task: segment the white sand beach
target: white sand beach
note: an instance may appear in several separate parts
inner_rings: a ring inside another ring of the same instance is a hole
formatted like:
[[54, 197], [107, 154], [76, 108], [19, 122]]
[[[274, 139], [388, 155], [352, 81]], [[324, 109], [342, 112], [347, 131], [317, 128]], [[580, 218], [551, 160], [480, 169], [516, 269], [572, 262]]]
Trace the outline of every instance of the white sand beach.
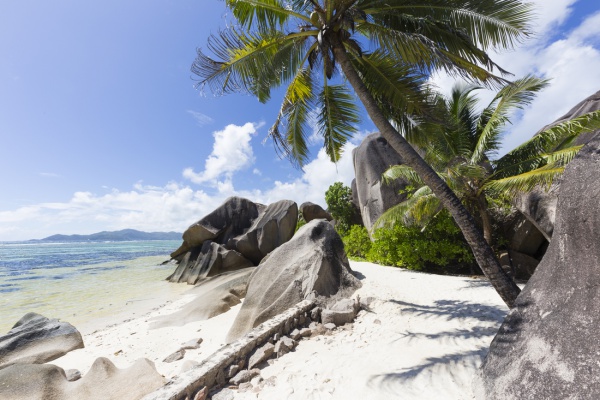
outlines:
[[[232, 390], [234, 399], [472, 399], [471, 380], [508, 309], [486, 279], [433, 275], [361, 262], [351, 262], [352, 269], [359, 272], [363, 287], [356, 292], [362, 299], [373, 298], [368, 310], [361, 310], [354, 324], [338, 328], [328, 334], [301, 340], [294, 352], [273, 360], [260, 373], [267, 382], [244, 391]], [[158, 371], [167, 378], [177, 375], [189, 361], [198, 362], [207, 357], [221, 346], [240, 305], [221, 315], [205, 321], [195, 322], [179, 327], [149, 328], [153, 318], [175, 312], [192, 299], [193, 295], [184, 293], [177, 298], [163, 305], [144, 312], [138, 308], [137, 313], [124, 321], [84, 334], [85, 348], [73, 351], [52, 363], [67, 369], [76, 368], [84, 375], [97, 357], [108, 357], [118, 368], [125, 368], [144, 356], [154, 362]], [[169, 363], [162, 362], [166, 357], [180, 348], [185, 343], [199, 338], [203, 339], [198, 349], [187, 350], [183, 359]]]

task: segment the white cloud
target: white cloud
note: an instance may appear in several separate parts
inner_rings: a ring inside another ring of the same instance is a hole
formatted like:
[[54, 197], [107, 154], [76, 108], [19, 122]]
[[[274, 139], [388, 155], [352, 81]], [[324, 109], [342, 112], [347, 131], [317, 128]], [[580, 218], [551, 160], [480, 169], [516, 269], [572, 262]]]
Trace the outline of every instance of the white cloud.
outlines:
[[257, 168], [254, 168], [252, 172], [254, 174], [260, 176], [262, 176], [262, 172]]
[[214, 121], [212, 118], [202, 113], [195, 111], [191, 110], [187, 110], [187, 114], [188, 112], [196, 121], [199, 127], [200, 126], [204, 126], [213, 123]]
[[40, 172], [39, 175], [43, 177], [52, 178], [58, 178], [62, 176], [56, 173], [48, 172]]
[[216, 131], [213, 135], [215, 139], [212, 152], [206, 160], [204, 171], [197, 173], [191, 168], [186, 168], [183, 172], [183, 176], [196, 184], [207, 183], [217, 184], [217, 179], [221, 177], [231, 178], [233, 173], [250, 166], [254, 163], [255, 159], [251, 143], [252, 136], [256, 134], [257, 126], [252, 123], [247, 123], [243, 126], [229, 125], [222, 131]]

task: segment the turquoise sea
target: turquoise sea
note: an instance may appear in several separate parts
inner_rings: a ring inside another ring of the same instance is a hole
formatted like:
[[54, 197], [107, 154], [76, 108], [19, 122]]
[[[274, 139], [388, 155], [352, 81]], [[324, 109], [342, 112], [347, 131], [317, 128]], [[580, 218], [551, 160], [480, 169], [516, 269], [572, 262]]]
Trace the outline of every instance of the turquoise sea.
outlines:
[[137, 303], [169, 298], [185, 289], [181, 284], [171, 284], [164, 280], [174, 269], [173, 265], [159, 265], [169, 258], [169, 254], [180, 245], [180, 241], [134, 241], [125, 242], [42, 243], [38, 242], [0, 242], [0, 335], [6, 333], [26, 312], [36, 312], [51, 318], [57, 318], [70, 322], [78, 328], [98, 319], [111, 320], [115, 315], [126, 312]]

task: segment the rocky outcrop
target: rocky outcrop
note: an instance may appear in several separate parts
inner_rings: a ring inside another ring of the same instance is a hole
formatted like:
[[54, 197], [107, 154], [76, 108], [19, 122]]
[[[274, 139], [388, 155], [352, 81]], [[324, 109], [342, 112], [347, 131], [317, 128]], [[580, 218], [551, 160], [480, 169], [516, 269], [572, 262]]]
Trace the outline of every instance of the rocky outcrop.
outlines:
[[214, 317], [228, 311], [234, 306], [241, 303], [241, 299], [245, 297], [246, 290], [251, 274], [257, 267], [250, 267], [237, 271], [224, 273], [204, 280], [199, 283], [192, 289], [185, 293], [197, 295], [193, 300], [174, 313], [158, 317], [151, 322], [151, 329], [171, 326], [182, 326], [191, 322], [206, 320]]
[[390, 166], [402, 164], [402, 160], [400, 156], [379, 133], [373, 133], [366, 137], [358, 148], [353, 150], [354, 167], [356, 179], [356, 193], [353, 186], [353, 196], [357, 197], [358, 203], [364, 226], [370, 230], [376, 221], [386, 210], [404, 200], [406, 196], [398, 194], [407, 184], [401, 180], [397, 180], [388, 184], [382, 182], [382, 175]]
[[298, 214], [298, 208], [295, 202], [288, 200], [281, 200], [266, 207], [254, 221], [247, 231], [240, 235], [230, 239], [227, 243], [227, 247], [236, 250], [245, 257], [250, 260], [256, 265], [261, 261], [263, 257], [276, 248], [289, 240], [293, 236], [297, 224]]
[[305, 222], [309, 222], [315, 219], [324, 219], [328, 221], [333, 220], [332, 216], [327, 211], [323, 209], [320, 205], [309, 202], [301, 203], [300, 209], [300, 213], [301, 212]]
[[547, 253], [517, 300], [516, 305], [509, 313], [493, 341], [475, 384], [477, 399], [595, 399], [600, 398], [600, 365], [597, 359], [600, 318], [600, 215], [598, 211], [598, 199], [600, 195], [600, 136], [588, 143], [567, 167], [564, 174], [559, 196], [554, 234]]
[[184, 243], [170, 255], [178, 264], [174, 272], [166, 279], [172, 282], [183, 282], [193, 285], [205, 278], [258, 265], [264, 256], [292, 237], [297, 223], [298, 209], [295, 201], [283, 200], [266, 206], [254, 203], [249, 200], [237, 197], [231, 197], [215, 210], [187, 229], [183, 235]]
[[28, 313], [20, 319], [6, 335], [0, 337], [0, 369], [13, 364], [40, 364], [57, 359], [70, 351], [84, 347], [81, 335], [77, 329], [67, 322], [63, 322], [56, 319], [50, 319], [35, 313]]
[[244, 302], [227, 336], [227, 341], [230, 342], [242, 336], [261, 323], [295, 305], [303, 300], [317, 296], [330, 297], [345, 297], [359, 287], [360, 283], [353, 275], [348, 262], [341, 239], [331, 224], [322, 220], [314, 220], [302, 227], [291, 240], [274, 250], [266, 260], [262, 262], [251, 277]]
[[[515, 200], [515, 205], [540, 231], [546, 238], [549, 242], [553, 234], [559, 190], [561, 183], [565, 179], [559, 179], [553, 184], [549, 191], [545, 191], [539, 188], [535, 189], [529, 193], [519, 196]], [[542, 131], [550, 127], [590, 112], [600, 110], [600, 90], [575, 106], [566, 114], [551, 124], [543, 128]], [[600, 132], [600, 130], [587, 133], [581, 135], [576, 139], [574, 144], [578, 145], [582, 145], [587, 143]]]
[[78, 400], [84, 399], [93, 400], [137, 400], [161, 387], [165, 383], [164, 379], [156, 370], [153, 363], [146, 359], [140, 359], [127, 369], [117, 369], [112, 362], [105, 358], [98, 358], [84, 377], [73, 382], [68, 381], [65, 371], [61, 368], [52, 364], [34, 365], [14, 365], [0, 370], [0, 398], [4, 400], [45, 399]]

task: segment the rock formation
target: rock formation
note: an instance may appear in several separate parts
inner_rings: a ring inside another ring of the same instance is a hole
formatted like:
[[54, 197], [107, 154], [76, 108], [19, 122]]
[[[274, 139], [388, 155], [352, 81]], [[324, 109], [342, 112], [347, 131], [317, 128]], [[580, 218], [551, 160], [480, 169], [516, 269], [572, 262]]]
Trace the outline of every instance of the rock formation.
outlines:
[[264, 256], [293, 236], [298, 216], [298, 209], [295, 201], [283, 200], [266, 206], [254, 203], [249, 200], [237, 197], [231, 197], [215, 210], [188, 228], [183, 235], [183, 244], [170, 256], [179, 263], [174, 272], [166, 279], [172, 282], [185, 282], [193, 285], [205, 278], [258, 265]]
[[206, 320], [226, 312], [236, 305], [241, 303], [241, 299], [245, 297], [248, 282], [252, 273], [257, 267], [250, 267], [236, 271], [223, 273], [217, 276], [205, 279], [199, 283], [192, 289], [187, 292], [189, 294], [196, 294], [197, 297], [177, 312], [156, 318], [151, 324], [151, 328], [159, 328], [169, 326], [182, 326], [190, 322]]
[[331, 224], [323, 220], [314, 220], [301, 228], [291, 240], [274, 250], [260, 265], [251, 276], [244, 302], [227, 336], [227, 341], [230, 342], [240, 337], [261, 323], [312, 296], [321, 296], [327, 298], [345, 297], [361, 285], [353, 275], [348, 262], [341, 239]]
[[398, 193], [406, 186], [405, 182], [397, 180], [389, 184], [382, 183], [381, 175], [391, 166], [401, 164], [402, 160], [400, 156], [379, 133], [373, 133], [366, 137], [358, 148], [353, 150], [354, 167], [356, 179], [356, 192], [353, 185], [353, 197], [357, 196], [358, 204], [364, 226], [370, 230], [375, 222], [386, 210], [404, 200], [405, 196]]
[[[557, 203], [560, 184], [564, 179], [562, 179], [554, 183], [549, 191], [545, 191], [538, 188], [515, 199], [515, 205], [540, 231], [549, 242], [553, 233], [555, 221]], [[600, 110], [600, 90], [581, 102], [574, 107], [566, 114], [551, 124], [543, 128], [542, 131], [550, 127], [590, 112]], [[600, 130], [583, 134], [575, 140], [575, 145], [582, 145], [588, 143]]]
[[81, 335], [77, 329], [67, 322], [63, 322], [56, 319], [50, 319], [35, 313], [28, 313], [20, 319], [6, 335], [0, 337], [0, 369], [13, 364], [40, 364], [57, 359], [70, 351], [84, 347]]
[[477, 399], [600, 399], [600, 365], [597, 360], [598, 344], [598, 327], [600, 323], [600, 217], [598, 210], [598, 199], [600, 195], [600, 137], [596, 137], [589, 142], [566, 168], [561, 185], [553, 238], [546, 254], [527, 285], [517, 299], [515, 308], [511, 310], [493, 341], [475, 384]]
[[165, 379], [157, 372], [152, 362], [146, 359], [137, 360], [131, 367], [122, 370], [118, 369], [106, 358], [98, 358], [94, 363], [88, 373], [79, 380], [72, 382], [68, 381], [65, 371], [58, 366], [47, 364], [14, 365], [0, 370], [0, 398], [4, 400], [43, 399], [79, 400], [137, 400], [161, 387], [165, 383]]
[[300, 209], [300, 213], [301, 212], [304, 219], [307, 223], [315, 219], [324, 219], [328, 221], [333, 220], [332, 216], [327, 211], [323, 209], [320, 205], [309, 202], [301, 203]]

